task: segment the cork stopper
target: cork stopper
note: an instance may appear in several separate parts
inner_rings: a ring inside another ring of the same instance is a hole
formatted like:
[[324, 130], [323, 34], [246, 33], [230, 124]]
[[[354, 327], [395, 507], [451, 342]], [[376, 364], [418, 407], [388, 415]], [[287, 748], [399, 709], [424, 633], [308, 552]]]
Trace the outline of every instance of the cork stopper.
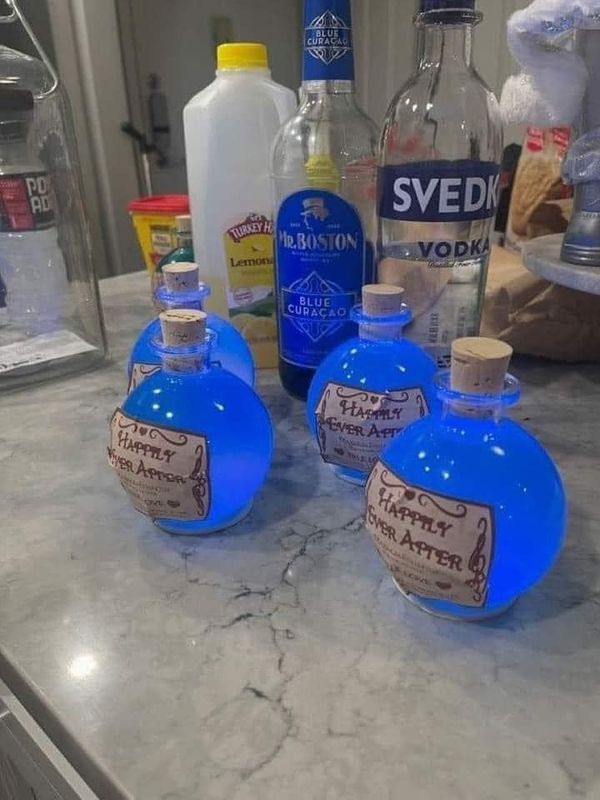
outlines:
[[188, 262], [180, 262], [167, 264], [163, 268], [164, 283], [168, 291], [172, 293], [186, 293], [196, 291], [199, 285], [199, 268], [197, 264]]
[[204, 342], [206, 330], [207, 315], [202, 311], [183, 309], [173, 309], [161, 313], [159, 317], [164, 344], [169, 347], [188, 346]]
[[512, 347], [505, 343], [494, 339], [479, 337], [470, 337], [456, 340], [452, 346], [451, 389], [466, 394], [499, 394], [503, 391], [505, 378], [513, 351]]
[[386, 284], [371, 284], [363, 286], [362, 297], [363, 313], [368, 316], [381, 317], [398, 315], [402, 310], [404, 294], [404, 289], [397, 286]]

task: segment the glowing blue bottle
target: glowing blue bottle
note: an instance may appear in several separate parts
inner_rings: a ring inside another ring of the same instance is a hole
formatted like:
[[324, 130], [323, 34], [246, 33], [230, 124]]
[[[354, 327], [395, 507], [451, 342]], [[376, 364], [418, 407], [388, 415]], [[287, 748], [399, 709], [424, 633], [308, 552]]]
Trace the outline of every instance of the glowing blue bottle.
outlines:
[[318, 443], [323, 460], [331, 465], [339, 477], [353, 483], [364, 484], [382, 449], [407, 425], [426, 416], [437, 401], [433, 386], [436, 363], [420, 347], [402, 337], [402, 329], [412, 321], [411, 312], [402, 301], [404, 290], [398, 287], [380, 284], [364, 286], [362, 292], [363, 305], [352, 309], [351, 318], [359, 324], [359, 335], [344, 342], [324, 359], [310, 384], [307, 406], [308, 424]]
[[[207, 284], [199, 283], [199, 270], [197, 264], [181, 262], [177, 263], [173, 262], [163, 266], [164, 285], [158, 287], [156, 293], [156, 302], [162, 309], [171, 309], [182, 308], [202, 310], [204, 299], [210, 295], [210, 288]], [[228, 370], [251, 386], [254, 385], [255, 371], [253, 357], [245, 340], [232, 324], [215, 314], [208, 313], [208, 330], [215, 334], [211, 357], [214, 364]], [[160, 358], [153, 344], [160, 332], [160, 321], [156, 317], [143, 329], [133, 347], [128, 364], [129, 391], [133, 391], [147, 378], [160, 369]]]
[[162, 334], [155, 346], [162, 362], [160, 370], [148, 378], [127, 397], [112, 419], [109, 460], [136, 509], [151, 518], [159, 528], [172, 533], [192, 535], [211, 533], [234, 525], [248, 514], [255, 496], [266, 478], [272, 458], [272, 428], [268, 412], [255, 391], [235, 375], [210, 363], [210, 337], [206, 329], [207, 315], [200, 311], [179, 309], [163, 312], [160, 316]]
[[452, 373], [440, 373], [436, 385], [443, 409], [405, 429], [383, 452], [368, 480], [366, 526], [401, 592], [420, 608], [436, 615], [459, 620], [477, 620], [501, 614], [548, 572], [562, 547], [566, 526], [566, 499], [561, 479], [553, 462], [539, 442], [514, 421], [503, 417], [505, 409], [519, 401], [519, 381], [505, 374], [512, 350], [506, 345], [491, 339], [457, 339], [452, 348]]

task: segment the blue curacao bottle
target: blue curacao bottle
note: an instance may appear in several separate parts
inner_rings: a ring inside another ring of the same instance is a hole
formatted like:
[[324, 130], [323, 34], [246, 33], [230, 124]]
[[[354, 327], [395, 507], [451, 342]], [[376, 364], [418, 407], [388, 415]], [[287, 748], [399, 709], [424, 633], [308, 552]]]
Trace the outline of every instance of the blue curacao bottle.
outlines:
[[[164, 284], [158, 287], [155, 295], [158, 306], [164, 309], [184, 308], [202, 310], [203, 302], [210, 293], [210, 286], [199, 282], [199, 269], [197, 264], [182, 262], [165, 264], [162, 271]], [[211, 354], [211, 358], [215, 366], [220, 366], [242, 379], [250, 386], [254, 386], [255, 370], [252, 354], [245, 340], [232, 324], [213, 313], [208, 313], [208, 331], [216, 334]], [[136, 388], [147, 378], [160, 369], [160, 358], [153, 343], [161, 331], [159, 319], [155, 317], [141, 332], [133, 347], [128, 363], [129, 392]]]
[[567, 510], [563, 485], [555, 465], [539, 442], [518, 424], [504, 416], [505, 410], [520, 400], [519, 381], [506, 373], [512, 350], [503, 343], [488, 339], [470, 338], [455, 341], [452, 350], [452, 373], [440, 373], [436, 386], [443, 407], [407, 428], [385, 449], [370, 475], [367, 487], [366, 526], [401, 592], [418, 607], [435, 615], [458, 620], [480, 620], [501, 614], [548, 572], [560, 551], [565, 535]]
[[382, 449], [409, 424], [428, 415], [437, 402], [433, 381], [436, 368], [435, 362], [418, 346], [403, 338], [402, 331], [412, 320], [411, 312], [403, 302], [403, 288], [381, 284], [364, 286], [362, 290], [363, 305], [355, 307], [350, 317], [359, 324], [358, 336], [347, 340], [326, 357], [315, 374], [310, 386], [307, 405], [308, 424], [318, 443], [323, 460], [331, 465], [340, 478], [360, 485], [364, 484]]
[[171, 533], [189, 535], [207, 534], [230, 527], [246, 516], [267, 475], [271, 463], [273, 443], [272, 427], [268, 411], [254, 390], [235, 375], [211, 364], [210, 349], [213, 336], [206, 333], [207, 315], [200, 311], [177, 309], [160, 314], [161, 334], [154, 344], [162, 363], [160, 370], [148, 378], [128, 396], [112, 418], [109, 460], [136, 509], [151, 518], [158, 527]]

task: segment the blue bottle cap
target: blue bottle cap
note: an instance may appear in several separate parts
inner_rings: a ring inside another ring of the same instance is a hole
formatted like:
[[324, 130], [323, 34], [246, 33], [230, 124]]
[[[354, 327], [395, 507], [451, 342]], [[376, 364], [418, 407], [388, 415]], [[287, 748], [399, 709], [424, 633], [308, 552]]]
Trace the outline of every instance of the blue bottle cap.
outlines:
[[304, 0], [304, 56], [303, 81], [327, 80], [332, 81], [354, 81], [354, 66], [351, 9], [350, 0]]
[[458, 10], [462, 11], [466, 10], [475, 11], [475, 0], [421, 0], [421, 13], [426, 13], [431, 11], [454, 10]]

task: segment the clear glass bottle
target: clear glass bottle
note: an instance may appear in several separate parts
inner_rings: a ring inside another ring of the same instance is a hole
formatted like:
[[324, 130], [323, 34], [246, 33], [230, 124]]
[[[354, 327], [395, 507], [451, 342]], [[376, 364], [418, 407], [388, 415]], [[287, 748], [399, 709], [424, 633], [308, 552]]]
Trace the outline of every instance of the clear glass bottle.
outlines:
[[366, 526], [401, 592], [412, 602], [431, 614], [458, 620], [477, 620], [495, 616], [506, 610], [550, 570], [562, 546], [566, 529], [566, 498], [558, 470], [540, 443], [520, 425], [504, 416], [506, 409], [520, 400], [519, 381], [504, 372], [512, 351], [496, 340], [466, 339], [454, 343], [452, 374], [441, 372], [436, 383], [442, 409], [408, 427], [384, 450], [367, 483]]
[[402, 302], [403, 292], [401, 288], [380, 284], [364, 286], [362, 292], [363, 304], [352, 309], [352, 319], [359, 324], [359, 334], [338, 346], [321, 364], [311, 382], [307, 404], [308, 424], [318, 443], [322, 459], [332, 466], [337, 476], [354, 484], [363, 485], [383, 448], [409, 424], [427, 415], [438, 401], [433, 388], [433, 379], [436, 369], [435, 362], [419, 347], [403, 338], [402, 330], [412, 319], [410, 309]]
[[[198, 264], [174, 261], [164, 266], [163, 271], [164, 285], [156, 289], [155, 304], [160, 310], [184, 308], [202, 311], [204, 299], [210, 295], [210, 286], [199, 282], [199, 269]], [[222, 367], [238, 377], [249, 385], [254, 387], [255, 373], [253, 357], [246, 341], [233, 325], [215, 314], [209, 313], [207, 317], [208, 331], [214, 335], [211, 350], [211, 361], [213, 365]], [[142, 331], [134, 344], [128, 363], [128, 393], [136, 388], [147, 378], [159, 370], [161, 365], [161, 357], [155, 346], [155, 342], [160, 333], [160, 320], [157, 316]]]
[[421, 11], [415, 22], [422, 35], [418, 71], [393, 99], [385, 121], [381, 148], [378, 195], [379, 213], [379, 281], [403, 286], [415, 319], [406, 336], [428, 349], [441, 367], [449, 367], [451, 342], [456, 338], [477, 335], [479, 331], [495, 213], [497, 208], [502, 147], [502, 127], [498, 103], [471, 63], [473, 27], [483, 18], [475, 10], [474, 0], [421, 0]]
[[211, 533], [234, 525], [249, 513], [255, 496], [265, 481], [272, 459], [273, 435], [268, 411], [254, 390], [233, 374], [210, 363], [210, 337], [206, 333], [207, 315], [202, 311], [180, 309], [163, 312], [160, 317], [162, 336], [155, 346], [162, 359], [162, 368], [128, 396], [112, 417], [109, 460], [136, 509], [149, 517], [162, 529], [174, 534], [195, 535]]
[[8, 13], [0, 15], [0, 23], [20, 27], [30, 43], [30, 55], [0, 45], [0, 286], [5, 287], [6, 311], [0, 320], [0, 388], [10, 388], [101, 364], [106, 352], [104, 329], [85, 218], [79, 168], [70, 107], [55, 72], [32, 33], [15, 0], [7, 0]]
[[272, 164], [276, 210], [275, 238], [280, 376], [285, 389], [294, 396], [305, 400], [315, 370], [326, 355], [356, 331], [350, 321], [351, 308], [359, 302], [361, 286], [372, 281], [376, 217], [375, 213], [377, 128], [357, 105], [354, 89], [354, 71], [350, 0], [305, 0], [304, 69], [301, 104], [295, 116], [283, 126], [275, 143]]

